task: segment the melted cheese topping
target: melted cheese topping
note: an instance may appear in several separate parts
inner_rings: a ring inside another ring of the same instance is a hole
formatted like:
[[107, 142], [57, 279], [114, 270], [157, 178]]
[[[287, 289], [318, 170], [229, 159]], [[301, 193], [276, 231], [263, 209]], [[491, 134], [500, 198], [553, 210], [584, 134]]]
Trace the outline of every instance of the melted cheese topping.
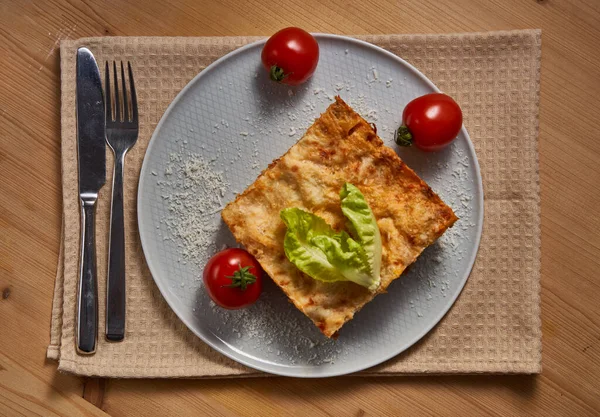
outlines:
[[[336, 101], [315, 122], [301, 139], [281, 158], [272, 162], [251, 185], [222, 211], [222, 217], [236, 238], [260, 263], [266, 272], [282, 289], [296, 306], [313, 321], [326, 336], [331, 337], [378, 293], [382, 293], [420, 254], [457, 220], [452, 210], [390, 149], [386, 147], [371, 126], [337, 96]], [[323, 283], [305, 275], [286, 259], [283, 244], [286, 228], [279, 216], [282, 208], [299, 207], [322, 217], [336, 230], [343, 230], [346, 220], [341, 211], [339, 192], [346, 181], [361, 189], [376, 218], [382, 237], [381, 285], [376, 294], [352, 282]]]

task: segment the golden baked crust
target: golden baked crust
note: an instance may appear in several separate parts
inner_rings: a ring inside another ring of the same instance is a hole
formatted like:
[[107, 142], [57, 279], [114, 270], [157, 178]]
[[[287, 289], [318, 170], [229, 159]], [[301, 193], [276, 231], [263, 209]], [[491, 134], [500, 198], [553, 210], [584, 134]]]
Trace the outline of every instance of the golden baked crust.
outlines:
[[376, 293], [384, 292], [390, 283], [401, 275], [408, 265], [414, 262], [422, 251], [444, 233], [458, 219], [453, 212], [398, 156], [393, 150], [385, 146], [372, 127], [338, 96], [335, 101], [307, 131], [305, 135], [280, 158], [272, 162], [251, 185], [222, 211], [222, 217], [236, 238], [259, 262], [267, 273], [282, 289], [296, 306], [313, 321], [326, 336], [331, 337], [361, 308], [377, 294], [351, 282], [324, 283], [304, 275], [285, 256], [283, 245], [286, 228], [280, 217], [280, 210], [290, 207], [302, 208], [323, 218], [337, 231], [343, 229], [346, 221], [341, 211], [339, 192], [345, 182], [353, 184], [361, 190], [376, 217], [382, 240], [381, 286]]

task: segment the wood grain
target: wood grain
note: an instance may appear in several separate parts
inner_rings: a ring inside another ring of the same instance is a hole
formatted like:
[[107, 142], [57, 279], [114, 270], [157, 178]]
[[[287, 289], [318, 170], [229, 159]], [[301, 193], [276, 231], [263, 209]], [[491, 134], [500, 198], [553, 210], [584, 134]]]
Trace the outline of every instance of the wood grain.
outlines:
[[43, 378], [30, 371], [31, 363], [17, 363], [0, 352], [0, 415], [32, 415], [55, 416], [105, 416], [106, 414], [80, 396], [80, 382], [75, 378], [60, 374], [54, 373], [50, 379]]
[[199, 36], [208, 35], [265, 35], [292, 24], [313, 31], [340, 33], [432, 33], [531, 28], [543, 29], [540, 147], [542, 203], [542, 299], [544, 342], [543, 372], [539, 377], [513, 376], [474, 376], [363, 378], [350, 377], [321, 380], [263, 379], [209, 380], [86, 381], [85, 397], [111, 415], [341, 415], [599, 415], [600, 407], [597, 384], [600, 379], [600, 283], [600, 117], [600, 3], [596, 0], [411, 0], [403, 1], [291, 0], [275, 3], [255, 0], [179, 1], [18, 1], [1, 0], [0, 9], [0, 233], [0, 415], [100, 415], [104, 413], [84, 400], [84, 380], [56, 373], [56, 364], [43, 360], [48, 337], [54, 274], [59, 245], [60, 207], [59, 85], [58, 48], [59, 39], [107, 35]]

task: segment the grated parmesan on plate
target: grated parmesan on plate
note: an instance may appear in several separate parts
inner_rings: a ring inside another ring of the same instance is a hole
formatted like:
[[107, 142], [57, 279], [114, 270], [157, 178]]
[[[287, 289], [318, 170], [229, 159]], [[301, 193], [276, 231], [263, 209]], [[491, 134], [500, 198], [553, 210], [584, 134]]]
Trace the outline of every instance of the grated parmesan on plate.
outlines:
[[224, 179], [222, 173], [215, 171], [211, 163], [204, 160], [200, 155], [192, 154], [171, 153], [164, 173], [166, 178], [157, 182], [162, 191], [169, 191], [161, 197], [167, 201], [169, 214], [161, 220], [166, 226], [171, 238], [175, 239], [180, 247], [184, 260], [191, 260], [197, 262], [203, 258], [203, 254], [214, 244], [214, 235], [217, 229], [212, 217], [220, 212], [223, 206], [222, 198], [230, 185]]

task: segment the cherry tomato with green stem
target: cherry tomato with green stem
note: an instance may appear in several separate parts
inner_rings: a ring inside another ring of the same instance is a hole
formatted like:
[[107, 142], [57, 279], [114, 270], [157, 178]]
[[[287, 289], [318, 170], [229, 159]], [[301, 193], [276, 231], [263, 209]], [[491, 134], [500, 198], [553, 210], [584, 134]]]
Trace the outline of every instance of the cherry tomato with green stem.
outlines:
[[206, 290], [216, 304], [227, 309], [237, 309], [249, 306], [259, 298], [262, 288], [263, 269], [255, 258], [245, 250], [237, 248], [230, 248], [219, 252], [212, 257], [205, 266], [203, 273], [203, 279]]
[[319, 58], [319, 47], [315, 38], [309, 33], [297, 27], [290, 27], [281, 30], [270, 37], [264, 45], [261, 55], [263, 65], [269, 73], [271, 80], [289, 85], [298, 85], [303, 83], [309, 79], [313, 74], [317, 66]]
[[449, 145], [457, 136], [462, 126], [462, 112], [458, 104], [450, 96], [440, 93], [430, 93], [417, 98], [408, 103], [403, 112], [402, 125], [396, 132], [395, 139], [397, 144], [403, 146], [409, 146], [413, 144], [418, 148], [424, 151], [437, 151]]

